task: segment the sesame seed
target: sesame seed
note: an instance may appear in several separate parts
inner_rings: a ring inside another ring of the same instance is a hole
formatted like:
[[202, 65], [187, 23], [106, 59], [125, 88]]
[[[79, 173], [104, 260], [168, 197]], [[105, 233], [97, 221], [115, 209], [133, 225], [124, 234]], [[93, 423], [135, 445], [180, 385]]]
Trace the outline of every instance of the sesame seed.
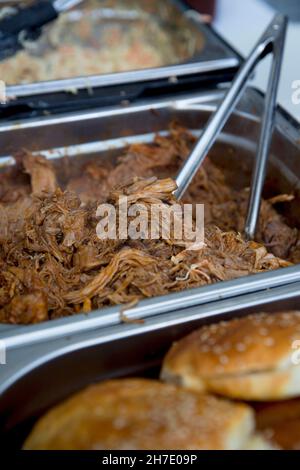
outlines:
[[274, 339], [270, 337], [268, 338], [266, 338], [264, 342], [265, 345], [269, 347], [272, 347], [275, 343]]
[[221, 355], [223, 356], [220, 356], [219, 360], [222, 365], [224, 365], [228, 364], [229, 360], [227, 356], [225, 355]]
[[260, 328], [259, 330], [259, 334], [262, 336], [267, 336], [269, 332], [268, 329], [264, 328]]
[[217, 355], [219, 355], [223, 352], [223, 348], [220, 346], [216, 346], [213, 351], [215, 351], [213, 352]]
[[236, 350], [239, 352], [244, 352], [246, 349], [246, 347], [244, 343], [237, 343], [236, 346]]

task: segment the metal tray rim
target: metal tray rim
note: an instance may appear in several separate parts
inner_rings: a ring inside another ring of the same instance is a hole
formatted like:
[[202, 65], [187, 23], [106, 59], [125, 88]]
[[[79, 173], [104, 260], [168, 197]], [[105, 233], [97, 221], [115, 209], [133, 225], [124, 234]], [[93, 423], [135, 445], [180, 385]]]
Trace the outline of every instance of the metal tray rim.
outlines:
[[281, 300], [289, 300], [299, 296], [300, 282], [296, 282], [292, 289], [288, 286], [283, 286], [265, 290], [258, 293], [250, 293], [239, 296], [239, 303], [233, 304], [230, 299], [227, 299], [205, 305], [200, 309], [195, 306], [184, 311], [180, 310], [157, 317], [153, 317], [149, 319], [142, 325], [131, 324], [123, 325], [113, 325], [106, 329], [101, 336], [77, 341], [70, 345], [65, 346], [61, 346], [57, 349], [53, 348], [50, 352], [42, 353], [42, 355], [35, 354], [36, 359], [22, 366], [0, 384], [0, 396], [16, 382], [23, 377], [35, 369], [44, 364], [70, 353], [106, 343], [111, 343], [121, 339], [130, 338], [169, 327], [191, 322], [195, 320], [202, 320], [210, 318], [218, 319], [218, 317], [227, 313], [231, 314], [237, 311], [251, 307], [261, 307], [263, 312], [263, 305], [271, 302], [275, 302]]
[[[246, 277], [207, 286], [200, 287], [149, 299], [142, 300], [137, 306], [126, 310], [126, 316], [129, 320], [146, 319], [150, 317], [158, 317], [162, 314], [195, 306], [201, 306], [226, 299], [232, 299], [247, 294], [264, 291], [268, 289], [289, 285], [294, 288], [294, 283], [300, 281], [300, 264], [270, 272], [257, 274]], [[120, 317], [120, 310], [123, 306], [114, 306], [96, 310], [88, 314], [82, 314], [28, 326], [12, 326], [9, 331], [5, 330], [0, 334], [0, 338], [4, 343], [7, 351], [18, 347], [60, 338], [67, 335], [86, 332], [98, 328], [102, 328], [123, 323]]]
[[[165, 107], [171, 107], [182, 110], [189, 110], [196, 109], [199, 105], [203, 107], [206, 104], [211, 106], [211, 110], [215, 109], [216, 104], [224, 95], [228, 86], [223, 87], [219, 86], [212, 90], [202, 90], [197, 93], [193, 92], [179, 97], [175, 95], [149, 100], [142, 100], [137, 103], [127, 105], [121, 107], [116, 105], [105, 108], [99, 108], [89, 111], [82, 111], [68, 112], [58, 115], [18, 119], [8, 123], [0, 122], [0, 133], [10, 131], [30, 128], [31, 127], [37, 127], [78, 121], [83, 119], [87, 120], [99, 117], [104, 117], [139, 112], [144, 110], [164, 108]], [[278, 104], [277, 111], [277, 124], [281, 129], [298, 132], [300, 128], [300, 123], [292, 116], [280, 106]], [[252, 95], [253, 99], [263, 98], [263, 93], [255, 87], [249, 86], [246, 90], [245, 94]], [[250, 112], [237, 109], [234, 111], [250, 119], [260, 122], [260, 117]], [[295, 138], [294, 141], [300, 145], [300, 141]]]
[[38, 82], [28, 84], [10, 85], [6, 86], [6, 94], [8, 98], [31, 96], [48, 93], [66, 92], [76, 89], [78, 90], [117, 85], [124, 85], [142, 82], [147, 82], [167, 78], [180, 77], [184, 75], [195, 75], [201, 73], [211, 72], [238, 67], [239, 63], [238, 58], [233, 57], [229, 58], [185, 64], [168, 66], [139, 70], [98, 75], [92, 75], [84, 77], [76, 77], [72, 78]]

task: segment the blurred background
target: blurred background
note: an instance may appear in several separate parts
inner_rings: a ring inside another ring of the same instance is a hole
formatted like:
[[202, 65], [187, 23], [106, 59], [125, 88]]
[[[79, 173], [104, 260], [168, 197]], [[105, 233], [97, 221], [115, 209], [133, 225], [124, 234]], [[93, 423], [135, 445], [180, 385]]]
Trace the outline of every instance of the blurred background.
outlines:
[[[292, 86], [293, 82], [300, 79], [300, 0], [187, 0], [190, 6], [198, 10], [202, 13], [212, 15], [212, 23], [216, 30], [244, 57], [249, 53], [256, 40], [263, 31], [276, 11], [282, 12], [288, 15], [289, 19], [289, 23], [284, 61], [279, 92], [279, 103], [296, 118], [300, 123], [300, 104], [294, 104], [292, 100], [293, 91]], [[258, 67], [253, 84], [262, 90], [265, 90], [270, 63], [271, 59], [267, 59]]]
[[[163, 66], [188, 61], [196, 50], [201, 52], [203, 45], [190, 25], [178, 21], [166, 28], [167, 23], [163, 21], [163, 14], [168, 2], [153, 0], [129, 1], [137, 10], [144, 5], [151, 15], [157, 15], [162, 25], [147, 21], [121, 22], [118, 28], [109, 28], [109, 20], [102, 20], [98, 31], [96, 26], [91, 29], [84, 15], [80, 21], [70, 21], [67, 28], [65, 22], [57, 20], [56, 34], [41, 37], [39, 50], [31, 50], [31, 58], [20, 57], [7, 63], [0, 63], [0, 77], [8, 84], [25, 83], [34, 81], [59, 79], [82, 75], [82, 69], [88, 75]], [[214, 28], [242, 57], [246, 57], [276, 12], [280, 11], [290, 17], [279, 92], [279, 104], [300, 122], [300, 104], [293, 102], [294, 89], [292, 85], [300, 82], [300, 0], [175, 0], [173, 7], [178, 3], [183, 3], [200, 12], [205, 22], [211, 23]], [[270, 67], [271, 56], [257, 67], [253, 85], [265, 92]], [[112, 0], [94, 0], [102, 8], [117, 3]], [[48, 41], [51, 46], [49, 50], [49, 60], [36, 60], [47, 51]], [[223, 57], [213, 44], [209, 52], [219, 57]], [[90, 46], [90, 54], [83, 53], [81, 46]], [[75, 69], [74, 56], [81, 58], [76, 61], [80, 66], [80, 70]], [[55, 47], [62, 45], [59, 54], [55, 54]], [[19, 0], [9, 0], [9, 4], [20, 3]], [[7, 4], [7, 0], [0, 0], [0, 6]], [[204, 50], [203, 61], [208, 60]], [[70, 31], [69, 37], [65, 36], [65, 31]], [[89, 0], [86, 4], [93, 4], [93, 0]], [[112, 51], [114, 46], [117, 50], [113, 55]], [[167, 17], [171, 12], [165, 11]], [[80, 40], [75, 39], [79, 34]], [[102, 49], [98, 49], [101, 43]], [[10, 79], [10, 75], [16, 80]]]

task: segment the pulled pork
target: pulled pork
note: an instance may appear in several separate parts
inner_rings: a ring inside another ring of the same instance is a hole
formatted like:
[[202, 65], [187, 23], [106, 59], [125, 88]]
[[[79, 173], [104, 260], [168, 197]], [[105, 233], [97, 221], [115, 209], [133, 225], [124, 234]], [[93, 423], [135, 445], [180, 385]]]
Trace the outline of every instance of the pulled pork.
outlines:
[[[133, 175], [141, 177], [148, 177], [155, 176], [159, 178], [174, 177], [193, 147], [195, 140], [193, 136], [184, 129], [174, 125], [170, 130], [170, 136], [157, 136], [152, 144], [137, 144], [129, 146], [124, 155], [119, 158], [116, 165], [99, 158], [79, 166], [79, 170], [76, 175], [66, 173], [60, 186], [76, 192], [82, 202], [86, 203], [92, 201], [105, 202], [113, 188], [118, 185], [129, 183]], [[243, 232], [249, 194], [248, 188], [243, 188], [238, 190], [229, 185], [222, 171], [208, 156], [202, 167], [197, 173], [187, 191], [183, 202], [198, 203], [205, 203], [205, 220], [206, 226], [217, 226], [223, 231], [230, 231]], [[24, 151], [16, 156], [18, 164], [14, 170], [0, 175], [0, 203], [5, 204], [21, 200], [32, 192], [36, 193], [42, 190], [53, 191], [57, 184], [57, 179], [51, 164], [40, 157], [33, 156]], [[260, 215], [260, 222], [256, 240], [266, 246], [270, 252], [281, 258], [288, 260], [294, 263], [300, 263], [300, 238], [298, 229], [289, 226], [281, 215], [276, 211], [276, 206], [279, 202], [292, 200], [294, 195], [279, 195], [269, 200], [263, 200]], [[59, 171], [63, 174], [65, 166], [63, 164]], [[26, 172], [30, 174], [31, 178], [24, 174], [24, 167]]]
[[80, 177], [68, 179], [64, 191], [58, 187], [58, 180], [51, 164], [42, 157], [24, 152], [17, 156], [17, 167], [11, 173], [0, 176], [0, 321], [18, 324], [33, 323], [116, 304], [134, 304], [141, 299], [275, 269], [290, 265], [283, 258], [297, 262], [300, 251], [297, 230], [288, 227], [272, 205], [291, 197], [281, 196], [262, 203], [258, 242], [246, 242], [239, 233], [243, 231], [248, 195], [247, 189], [236, 191], [227, 184], [221, 170], [208, 158], [193, 180], [183, 202], [205, 203], [205, 243], [192, 251], [187, 240], [180, 243], [173, 239], [145, 240], [100, 240], [96, 233], [96, 209], [99, 202], [109, 201], [116, 206], [120, 195], [128, 196], [130, 204], [143, 202], [150, 211], [150, 204], [172, 205], [176, 202], [172, 194], [176, 185], [169, 175], [175, 175], [192, 148], [195, 139], [182, 128], [172, 129], [169, 137], [157, 136], [152, 145], [132, 145], [114, 166], [97, 160], [84, 165]]
[[[106, 201], [111, 190], [116, 185], [129, 183], [133, 175], [144, 177], [156, 176], [162, 178], [169, 176], [175, 177], [179, 169], [189, 154], [195, 142], [194, 137], [184, 129], [174, 125], [170, 130], [170, 136], [163, 136], [157, 135], [152, 145], [146, 144], [136, 144], [129, 147], [125, 154], [119, 158], [116, 166], [108, 166], [100, 159], [96, 162], [92, 162], [83, 167], [82, 176], [71, 179], [68, 185], [68, 189], [74, 190], [83, 201], [99, 200]], [[182, 202], [205, 204], [205, 225], [218, 226], [222, 231], [230, 231], [243, 232], [249, 196], [248, 188], [237, 190], [227, 183], [223, 172], [208, 156], [204, 163], [193, 179]], [[258, 242], [262, 243], [276, 256], [295, 262], [300, 262], [299, 248], [295, 248], [300, 242], [299, 231], [295, 228], [289, 227], [282, 216], [276, 211], [275, 207], [278, 202], [292, 200], [294, 195], [280, 195], [270, 200], [263, 200], [260, 215], [260, 222], [256, 238]]]
[[[2, 208], [4, 227], [1, 233], [0, 266], [0, 321], [12, 323], [33, 323], [115, 304], [136, 302], [140, 299], [203, 285], [282, 267], [289, 264], [267, 252], [265, 246], [252, 242], [246, 242], [235, 232], [223, 232], [216, 227], [206, 230], [205, 244], [197, 250], [192, 250], [173, 239], [141, 240], [100, 240], [96, 233], [96, 203], [83, 205], [75, 193], [68, 191], [64, 192], [57, 188], [53, 193], [32, 194], [24, 208], [24, 202]], [[115, 203], [120, 195], [128, 195], [128, 204], [143, 203], [150, 209], [150, 204], [172, 205], [176, 202], [172, 194], [175, 188], [174, 180], [149, 178], [136, 180], [130, 184], [119, 188], [111, 193], [110, 202]]]

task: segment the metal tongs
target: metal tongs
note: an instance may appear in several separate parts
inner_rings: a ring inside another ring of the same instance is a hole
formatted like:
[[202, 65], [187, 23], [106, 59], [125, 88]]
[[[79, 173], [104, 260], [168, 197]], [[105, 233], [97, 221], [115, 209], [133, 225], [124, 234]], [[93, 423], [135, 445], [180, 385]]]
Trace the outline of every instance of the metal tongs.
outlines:
[[238, 72], [228, 92], [220, 105], [210, 118], [193, 150], [176, 178], [177, 188], [175, 196], [180, 199], [218, 137], [241, 96], [254, 69], [261, 60], [269, 54], [273, 52], [273, 61], [265, 100], [265, 104], [255, 162], [253, 171], [245, 228], [246, 239], [254, 239], [260, 210], [261, 198], [265, 177], [268, 158], [274, 126], [277, 95], [286, 33], [287, 19], [284, 15], [276, 15], [273, 20], [256, 45], [251, 53]]
[[82, 0], [54, 0], [52, 1], [47, 0], [43, 1], [39, 1], [29, 6], [12, 8], [7, 8], [1, 12], [6, 13], [0, 21], [0, 60], [4, 60], [18, 52], [23, 46], [25, 40], [36, 40], [40, 35], [42, 30], [41, 28], [47, 24], [58, 18], [59, 14], [68, 10], [74, 6], [82, 2]]

